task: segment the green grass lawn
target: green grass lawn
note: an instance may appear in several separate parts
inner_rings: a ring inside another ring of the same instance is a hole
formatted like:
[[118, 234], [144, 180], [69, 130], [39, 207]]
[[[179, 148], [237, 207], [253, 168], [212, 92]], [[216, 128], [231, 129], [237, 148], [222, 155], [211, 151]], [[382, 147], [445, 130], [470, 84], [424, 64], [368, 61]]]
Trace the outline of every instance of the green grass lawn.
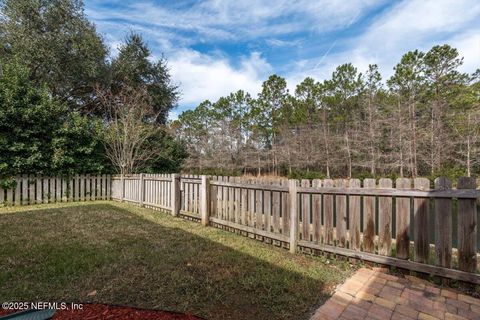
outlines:
[[289, 254], [286, 250], [251, 239], [211, 227], [206, 228], [196, 223], [173, 217], [165, 213], [112, 202], [47, 205], [0, 209], [0, 301], [53, 301], [96, 302], [191, 313], [210, 319], [305, 319], [326, 300], [333, 287], [345, 279], [351, 272], [345, 263], [327, 263], [325, 258]]

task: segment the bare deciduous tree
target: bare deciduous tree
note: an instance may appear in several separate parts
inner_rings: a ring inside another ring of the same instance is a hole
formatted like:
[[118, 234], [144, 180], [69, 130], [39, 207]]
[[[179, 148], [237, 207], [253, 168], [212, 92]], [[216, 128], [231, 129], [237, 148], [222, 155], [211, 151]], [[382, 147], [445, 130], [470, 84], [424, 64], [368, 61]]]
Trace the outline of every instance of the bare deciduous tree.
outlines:
[[113, 93], [109, 90], [97, 90], [97, 94], [102, 106], [106, 112], [104, 142], [107, 156], [120, 174], [129, 174], [137, 172], [142, 169], [146, 162], [154, 157], [160, 152], [158, 145], [149, 142], [158, 134], [161, 128], [156, 122], [157, 115], [154, 112], [146, 89], [134, 89], [130, 87], [124, 87], [119, 93]]

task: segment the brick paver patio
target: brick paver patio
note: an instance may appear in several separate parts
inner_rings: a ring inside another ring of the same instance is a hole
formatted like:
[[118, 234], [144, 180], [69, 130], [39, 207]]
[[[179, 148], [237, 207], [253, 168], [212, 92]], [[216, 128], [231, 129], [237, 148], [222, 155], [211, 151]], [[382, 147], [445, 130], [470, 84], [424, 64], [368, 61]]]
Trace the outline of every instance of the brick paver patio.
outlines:
[[386, 319], [399, 320], [422, 319], [480, 319], [480, 300], [449, 289], [439, 288], [421, 279], [409, 276], [399, 277], [388, 274], [381, 270], [374, 270], [362, 268], [337, 289], [334, 295], [323, 305], [317, 310], [311, 320], [320, 320], [341, 319], [345, 320], [368, 319], [377, 319], [382, 320]]

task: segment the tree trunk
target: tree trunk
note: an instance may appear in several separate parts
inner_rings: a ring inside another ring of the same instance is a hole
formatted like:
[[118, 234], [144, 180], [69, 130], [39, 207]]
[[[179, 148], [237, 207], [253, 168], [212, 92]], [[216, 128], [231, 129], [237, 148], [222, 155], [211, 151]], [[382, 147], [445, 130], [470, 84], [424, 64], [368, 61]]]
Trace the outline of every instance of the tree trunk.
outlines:
[[369, 120], [368, 118], [369, 124], [369, 134], [370, 158], [371, 156], [370, 163], [370, 172], [374, 177], [375, 175], [376, 168], [375, 155], [375, 130], [374, 125], [372, 101], [373, 98], [371, 94], [369, 96], [368, 104]]
[[471, 177], [471, 150], [470, 131], [470, 114], [468, 114], [467, 119], [467, 159], [466, 163], [467, 169], [467, 176], [470, 177]]
[[351, 155], [350, 144], [348, 134], [348, 130], [345, 134], [346, 145], [347, 149], [348, 163], [348, 177], [351, 178], [352, 176], [352, 159]]
[[430, 171], [431, 175], [434, 175], [435, 167], [434, 161], [435, 155], [434, 156], [435, 152], [434, 129], [434, 108], [432, 105], [431, 116], [431, 120], [430, 129], [431, 131], [430, 136], [431, 134], [430, 141], [430, 148], [431, 146], [430, 155], [431, 169]]
[[417, 143], [416, 122], [416, 108], [414, 100], [413, 103], [411, 113], [411, 120], [412, 142], [411, 140], [413, 153], [412, 154], [412, 161], [413, 165], [412, 170], [412, 175], [414, 178], [417, 177], [418, 173], [417, 154]]
[[323, 137], [325, 149], [326, 163], [326, 174], [327, 178], [330, 178], [330, 174], [329, 159], [330, 156], [329, 151], [328, 135], [327, 116], [326, 111], [324, 109], [323, 116]]

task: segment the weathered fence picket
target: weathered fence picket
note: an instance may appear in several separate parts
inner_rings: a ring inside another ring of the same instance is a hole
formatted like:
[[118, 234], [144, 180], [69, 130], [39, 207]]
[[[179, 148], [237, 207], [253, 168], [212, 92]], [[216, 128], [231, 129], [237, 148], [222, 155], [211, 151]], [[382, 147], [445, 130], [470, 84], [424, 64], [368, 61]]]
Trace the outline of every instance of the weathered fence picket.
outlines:
[[[337, 246], [341, 247], [345, 247], [346, 241], [346, 225], [347, 213], [346, 215], [347, 209], [347, 197], [344, 195], [335, 195], [336, 205], [335, 209], [336, 213], [336, 234]], [[345, 180], [341, 179], [337, 179], [335, 182], [335, 186], [338, 188], [346, 188]]]
[[[349, 216], [350, 220], [349, 224], [350, 240], [350, 248], [354, 250], [360, 250], [361, 246], [361, 236], [360, 232], [361, 214], [361, 196], [351, 196], [349, 199]], [[361, 183], [359, 179], [353, 179], [349, 181], [349, 188], [360, 188]]]
[[296, 180], [290, 180], [289, 186], [290, 204], [290, 219], [295, 222], [290, 224], [290, 233], [289, 246], [290, 252], [295, 253], [297, 249], [298, 239], [298, 220], [299, 222], [298, 215], [298, 198], [297, 196], [298, 192], [298, 188]]
[[[374, 252], [375, 227], [376, 223], [375, 222], [375, 196], [363, 196], [364, 216], [364, 224], [363, 228], [364, 244], [364, 250], [367, 252]], [[374, 179], [365, 179], [363, 183], [364, 183], [364, 188], [375, 188], [376, 184]]]
[[[329, 245], [333, 245], [334, 236], [333, 231], [333, 226], [334, 207], [333, 203], [334, 199], [334, 196], [330, 194], [324, 194], [324, 203], [323, 201], [324, 206], [325, 236], [325, 243]], [[333, 187], [333, 180], [329, 179], [324, 179], [324, 187], [329, 188]]]
[[[477, 250], [476, 246], [477, 234], [477, 222], [476, 199], [459, 199], [458, 200], [458, 263], [460, 271], [475, 272], [477, 269]], [[476, 189], [476, 182], [474, 178], [460, 178], [458, 184], [458, 189]]]
[[[379, 212], [378, 227], [379, 233], [378, 250], [379, 254], [388, 256], [391, 252], [392, 234], [392, 197], [385, 196], [387, 197], [378, 197], [379, 206], [378, 204]], [[388, 189], [392, 189], [392, 180], [383, 178], [379, 180], [379, 188]]]
[[[312, 228], [313, 230], [312, 241], [318, 244], [320, 242], [321, 234], [321, 218], [322, 198], [321, 194], [313, 194], [312, 197]], [[315, 178], [312, 182], [312, 187], [317, 188], [321, 188], [321, 180]]]
[[[299, 201], [301, 209], [301, 214], [300, 216], [302, 228], [301, 231], [301, 239], [304, 240], [309, 240], [310, 218], [310, 194], [303, 194], [299, 197], [301, 197], [300, 201]], [[301, 186], [304, 187], [310, 187], [310, 180], [306, 179], [302, 179], [301, 182]]]
[[[447, 268], [451, 268], [452, 264], [452, 202], [450, 199], [440, 198], [435, 198], [435, 224], [434, 228], [435, 232], [435, 243], [436, 265]], [[435, 181], [435, 190], [450, 190], [452, 186], [450, 181], [445, 178], [437, 178]]]
[[[414, 216], [413, 214], [414, 220], [413, 224], [414, 232], [414, 261], [421, 263], [428, 263], [429, 253], [429, 234], [428, 221], [430, 201], [428, 198], [414, 198], [413, 208]], [[414, 178], [414, 188], [420, 190], [430, 190], [430, 181], [425, 178]]]
[[[409, 233], [410, 219], [410, 207], [411, 199], [407, 197], [396, 197], [396, 254], [397, 258], [404, 259], [409, 259], [410, 239]], [[396, 189], [411, 189], [411, 183], [410, 179], [403, 178], [399, 178], [396, 182]]]

